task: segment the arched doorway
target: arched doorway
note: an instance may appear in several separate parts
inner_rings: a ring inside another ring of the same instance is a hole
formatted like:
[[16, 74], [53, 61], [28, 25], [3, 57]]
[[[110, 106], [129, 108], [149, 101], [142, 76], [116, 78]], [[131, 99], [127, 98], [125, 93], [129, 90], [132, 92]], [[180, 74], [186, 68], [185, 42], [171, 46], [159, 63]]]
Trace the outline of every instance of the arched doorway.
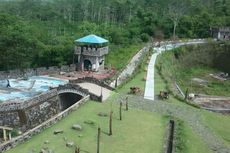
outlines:
[[86, 59], [84, 61], [84, 69], [87, 70], [91, 70], [92, 68], [92, 64], [90, 60]]
[[59, 94], [59, 98], [61, 103], [60, 102], [61, 106], [61, 109], [62, 111], [68, 108], [74, 104], [76, 103], [83, 98], [82, 96], [74, 93], [66, 92], [68, 93], [63, 93]]

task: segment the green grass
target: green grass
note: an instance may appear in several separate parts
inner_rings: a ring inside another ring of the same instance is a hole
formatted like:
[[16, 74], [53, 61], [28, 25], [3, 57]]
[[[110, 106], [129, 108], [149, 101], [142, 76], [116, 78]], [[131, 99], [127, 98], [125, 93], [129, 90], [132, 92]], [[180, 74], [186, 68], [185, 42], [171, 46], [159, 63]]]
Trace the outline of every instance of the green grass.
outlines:
[[[97, 114], [100, 112], [104, 112], [108, 113], [111, 108], [111, 103], [98, 103], [90, 101], [79, 109], [75, 111], [65, 118], [50, 128], [47, 129], [43, 132], [33, 137], [28, 141], [7, 152], [8, 153], [27, 153], [34, 149], [37, 153], [41, 148], [46, 147], [50, 148], [57, 153], [64, 153], [73, 152], [73, 148], [68, 148], [65, 146], [64, 137], [71, 141], [75, 142], [82, 150], [89, 152], [96, 152], [96, 142], [97, 128], [99, 124], [102, 129], [101, 141], [101, 145], [100, 145], [102, 153], [138, 153], [142, 152], [144, 153], [161, 152], [163, 147], [164, 135], [166, 123], [166, 120], [159, 115], [139, 110], [132, 109], [128, 111], [123, 111], [123, 121], [118, 120], [118, 105], [113, 104], [112, 108], [114, 112], [113, 121], [113, 136], [107, 136], [108, 128], [108, 117], [99, 117]], [[77, 123], [83, 127], [83, 131], [79, 132], [71, 129], [71, 126]], [[55, 129], [60, 129], [64, 130], [64, 134], [54, 135], [53, 133]], [[87, 120], [91, 120], [95, 122], [95, 125], [88, 125], [83, 122]], [[50, 143], [45, 145], [44, 143], [47, 139]]]
[[133, 45], [123, 46], [116, 46], [114, 45], [110, 47], [111, 49], [106, 57], [106, 65], [110, 65], [117, 68], [117, 70], [121, 70], [126, 65], [127, 65], [131, 58], [142, 48], [143, 48], [144, 44], [131, 44]]
[[176, 122], [175, 123], [174, 146], [174, 152], [179, 153], [185, 153], [183, 152], [190, 153], [211, 153], [210, 149], [207, 146], [193, 130], [184, 122], [178, 119], [175, 119]]
[[[223, 139], [226, 144], [230, 146], [230, 131], [229, 133], [230, 125], [230, 117], [226, 115], [222, 115], [217, 113], [210, 112], [201, 109], [200, 112], [202, 116], [205, 125], [213, 131], [218, 136]], [[210, 152], [210, 151], [198, 135], [194, 132], [192, 130], [187, 124], [184, 124], [183, 132], [184, 138], [184, 143], [185, 149], [183, 152], [194, 153], [192, 152], [203, 153]], [[159, 90], [165, 90], [166, 88], [166, 84], [155, 70], [155, 94], [158, 94]], [[181, 102], [171, 96], [170, 96], [169, 100], [166, 100], [166, 102], [170, 102], [176, 105], [179, 105], [183, 107], [193, 107], [188, 105], [183, 102]], [[194, 73], [199, 73], [203, 71], [200, 69], [196, 69]], [[157, 62], [161, 61], [158, 58]], [[210, 69], [205, 71], [205, 72], [210, 71]], [[198, 108], [194, 108], [192, 109], [196, 109]], [[169, 72], [170, 70], [166, 71]]]
[[184, 124], [184, 130], [183, 130], [185, 138], [184, 139], [185, 150], [182, 152], [191, 153], [211, 153], [211, 151], [207, 146], [201, 139], [188, 125]]
[[215, 113], [204, 111], [203, 113], [203, 117], [205, 122], [212, 131], [216, 133], [216, 135], [220, 136], [226, 143], [226, 144], [230, 146], [230, 130], [229, 132], [230, 126], [230, 118], [229, 116]]
[[141, 72], [137, 74], [136, 75], [133, 79], [129, 81], [118, 90], [119, 93], [128, 94], [130, 91], [130, 87], [134, 87], [135, 86], [140, 88], [143, 93], [145, 89], [145, 85], [144, 76], [145, 78], [147, 74], [145, 74], [147, 73], [141, 70]]
[[157, 70], [155, 70], [154, 78], [155, 76], [154, 81], [155, 84], [153, 85], [155, 85], [154, 90], [155, 94], [159, 94], [161, 90], [162, 91], [165, 91], [166, 90], [166, 86], [160, 75], [157, 73]]
[[[199, 65], [192, 65], [188, 67], [186, 65], [185, 61], [181, 61], [177, 60], [174, 56], [174, 52], [172, 51], [170, 52], [166, 52], [160, 55], [159, 54], [158, 60], [158, 64], [157, 62], [158, 67], [161, 67], [161, 72], [169, 83], [171, 84], [172, 82], [176, 81], [181, 88], [184, 93], [188, 87], [189, 91], [189, 92], [199, 94], [215, 95], [222, 96], [230, 96], [230, 81], [221, 81], [214, 78], [209, 75], [211, 74], [215, 74], [220, 72], [222, 70], [220, 70], [206, 66]], [[199, 78], [207, 81], [209, 82], [205, 85], [201, 85], [197, 82], [192, 80], [194, 78]], [[183, 59], [183, 55], [181, 58]]]

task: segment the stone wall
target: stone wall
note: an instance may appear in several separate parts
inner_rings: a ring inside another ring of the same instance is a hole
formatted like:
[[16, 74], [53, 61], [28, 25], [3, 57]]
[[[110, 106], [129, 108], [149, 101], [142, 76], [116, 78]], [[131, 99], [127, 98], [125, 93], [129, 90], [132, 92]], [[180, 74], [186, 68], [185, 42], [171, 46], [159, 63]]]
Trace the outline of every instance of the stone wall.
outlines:
[[17, 126], [15, 127], [20, 126], [20, 121], [19, 116], [17, 111], [14, 112], [0, 113], [0, 126], [8, 126], [10, 127]]
[[68, 85], [59, 86], [59, 87], [48, 91], [23, 102], [5, 103], [0, 104], [0, 126], [7, 126], [11, 127], [18, 128], [23, 131], [33, 128], [38, 125], [49, 119], [61, 111], [61, 105], [60, 101], [58, 97], [59, 92], [63, 91], [64, 90], [68, 90], [68, 92], [72, 92], [80, 95], [83, 97], [90, 95], [91, 100], [101, 101], [100, 97], [99, 97], [85, 89], [81, 88], [80, 86], [71, 84], [66, 84]]
[[58, 98], [57, 89], [54, 89], [34, 97], [28, 100], [18, 103], [17, 102], [13, 103], [6, 103], [0, 104], [0, 126], [19, 127], [23, 131], [34, 127], [50, 118], [59, 112], [60, 112], [60, 110]]
[[43, 67], [31, 69], [17, 70], [19, 69], [7, 71], [0, 71], [0, 80], [3, 80], [7, 78], [17, 78], [27, 76], [45, 75], [53, 74], [57, 74], [61, 72], [70, 72], [75, 71], [76, 67], [75, 69], [75, 64], [70, 64], [72, 65], [66, 65], [59, 67], [55, 66], [46, 68], [47, 67]]
[[163, 150], [165, 150], [162, 152], [167, 153], [172, 153], [174, 148], [174, 120], [170, 120], [168, 126], [166, 134], [165, 143], [164, 141], [164, 146]]
[[25, 110], [25, 112], [27, 119], [27, 125], [26, 129], [30, 129], [40, 124], [49, 119], [61, 111], [60, 109], [60, 105], [57, 94], [53, 97], [48, 99], [49, 100], [43, 101], [41, 104], [37, 105], [33, 106], [35, 107], [30, 107], [29, 109]]
[[89, 100], [89, 96], [86, 96], [81, 100], [64, 111], [55, 116], [48, 120], [44, 122], [38, 126], [26, 132], [20, 136], [16, 137], [9, 141], [2, 144], [0, 144], [0, 153], [1, 153], [10, 149], [26, 141], [32, 137], [32, 136], [42, 132], [45, 129], [51, 126], [56, 123], [69, 114], [73, 111], [74, 111]]

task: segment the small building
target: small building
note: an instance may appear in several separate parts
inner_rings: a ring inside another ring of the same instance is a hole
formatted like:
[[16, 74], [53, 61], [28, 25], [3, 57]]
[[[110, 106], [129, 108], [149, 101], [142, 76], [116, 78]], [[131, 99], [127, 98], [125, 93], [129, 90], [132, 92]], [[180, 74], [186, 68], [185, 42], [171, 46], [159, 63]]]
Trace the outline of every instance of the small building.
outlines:
[[77, 70], [82, 71], [86, 70], [89, 71], [97, 71], [102, 70], [104, 69], [105, 55], [108, 54], [108, 40], [105, 39], [92, 34], [76, 40], [75, 41], [76, 45], [75, 48], [75, 52], [76, 60]]
[[220, 27], [216, 28], [211, 28], [211, 32], [213, 37], [214, 38], [218, 40], [230, 40], [230, 27]]

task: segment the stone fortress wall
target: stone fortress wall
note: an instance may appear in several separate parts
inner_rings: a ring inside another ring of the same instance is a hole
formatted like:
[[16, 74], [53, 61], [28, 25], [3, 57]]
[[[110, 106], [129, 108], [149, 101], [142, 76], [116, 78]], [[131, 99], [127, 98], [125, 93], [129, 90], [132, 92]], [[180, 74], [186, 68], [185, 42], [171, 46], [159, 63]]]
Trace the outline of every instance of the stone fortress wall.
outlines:
[[[0, 126], [5, 126], [9, 127], [18, 128], [23, 131], [28, 131], [26, 130], [31, 129], [49, 119], [62, 111], [63, 111], [62, 104], [62, 103], [59, 98], [59, 94], [66, 92], [74, 93], [79, 95], [83, 98], [89, 95], [91, 100], [100, 101], [102, 97], [98, 96], [93, 93], [91, 93], [86, 89], [81, 88], [79, 85], [70, 83], [71, 84], [62, 85], [57, 88], [55, 88], [43, 93], [28, 100], [26, 100], [22, 102], [9, 102], [1, 103], [0, 106]], [[102, 83], [101, 83], [95, 79], [84, 79], [84, 78], [79, 80], [79, 82], [83, 81], [84, 80], [93, 80], [99, 84], [104, 84]], [[78, 82], [77, 80], [75, 83]]]
[[67, 109], [50, 118], [50, 119], [37, 126], [32, 129], [13, 139], [4, 143], [0, 144], [0, 153], [1, 153], [10, 149], [26, 141], [32, 137], [32, 136], [42, 132], [45, 129], [56, 123], [73, 111], [74, 111], [89, 100], [89, 95], [88, 95]]
[[61, 72], [70, 72], [75, 71], [76, 67], [75, 68], [75, 64], [70, 64], [72, 65], [65, 65], [60, 67], [54, 66], [46, 68], [47, 67], [41, 67], [39, 68], [19, 70], [20, 69], [5, 71], [0, 71], [0, 80], [3, 80], [9, 78], [20, 78], [26, 76], [30, 77], [28, 76], [44, 75], [53, 74], [57, 74]]
[[19, 128], [23, 131], [25, 131], [38, 125], [47, 120], [59, 112], [60, 112], [60, 104], [58, 100], [57, 92], [57, 88], [49, 91], [34, 97], [28, 100], [21, 102], [8, 103], [4, 103], [0, 104], [0, 126], [4, 126], [15, 127]]

